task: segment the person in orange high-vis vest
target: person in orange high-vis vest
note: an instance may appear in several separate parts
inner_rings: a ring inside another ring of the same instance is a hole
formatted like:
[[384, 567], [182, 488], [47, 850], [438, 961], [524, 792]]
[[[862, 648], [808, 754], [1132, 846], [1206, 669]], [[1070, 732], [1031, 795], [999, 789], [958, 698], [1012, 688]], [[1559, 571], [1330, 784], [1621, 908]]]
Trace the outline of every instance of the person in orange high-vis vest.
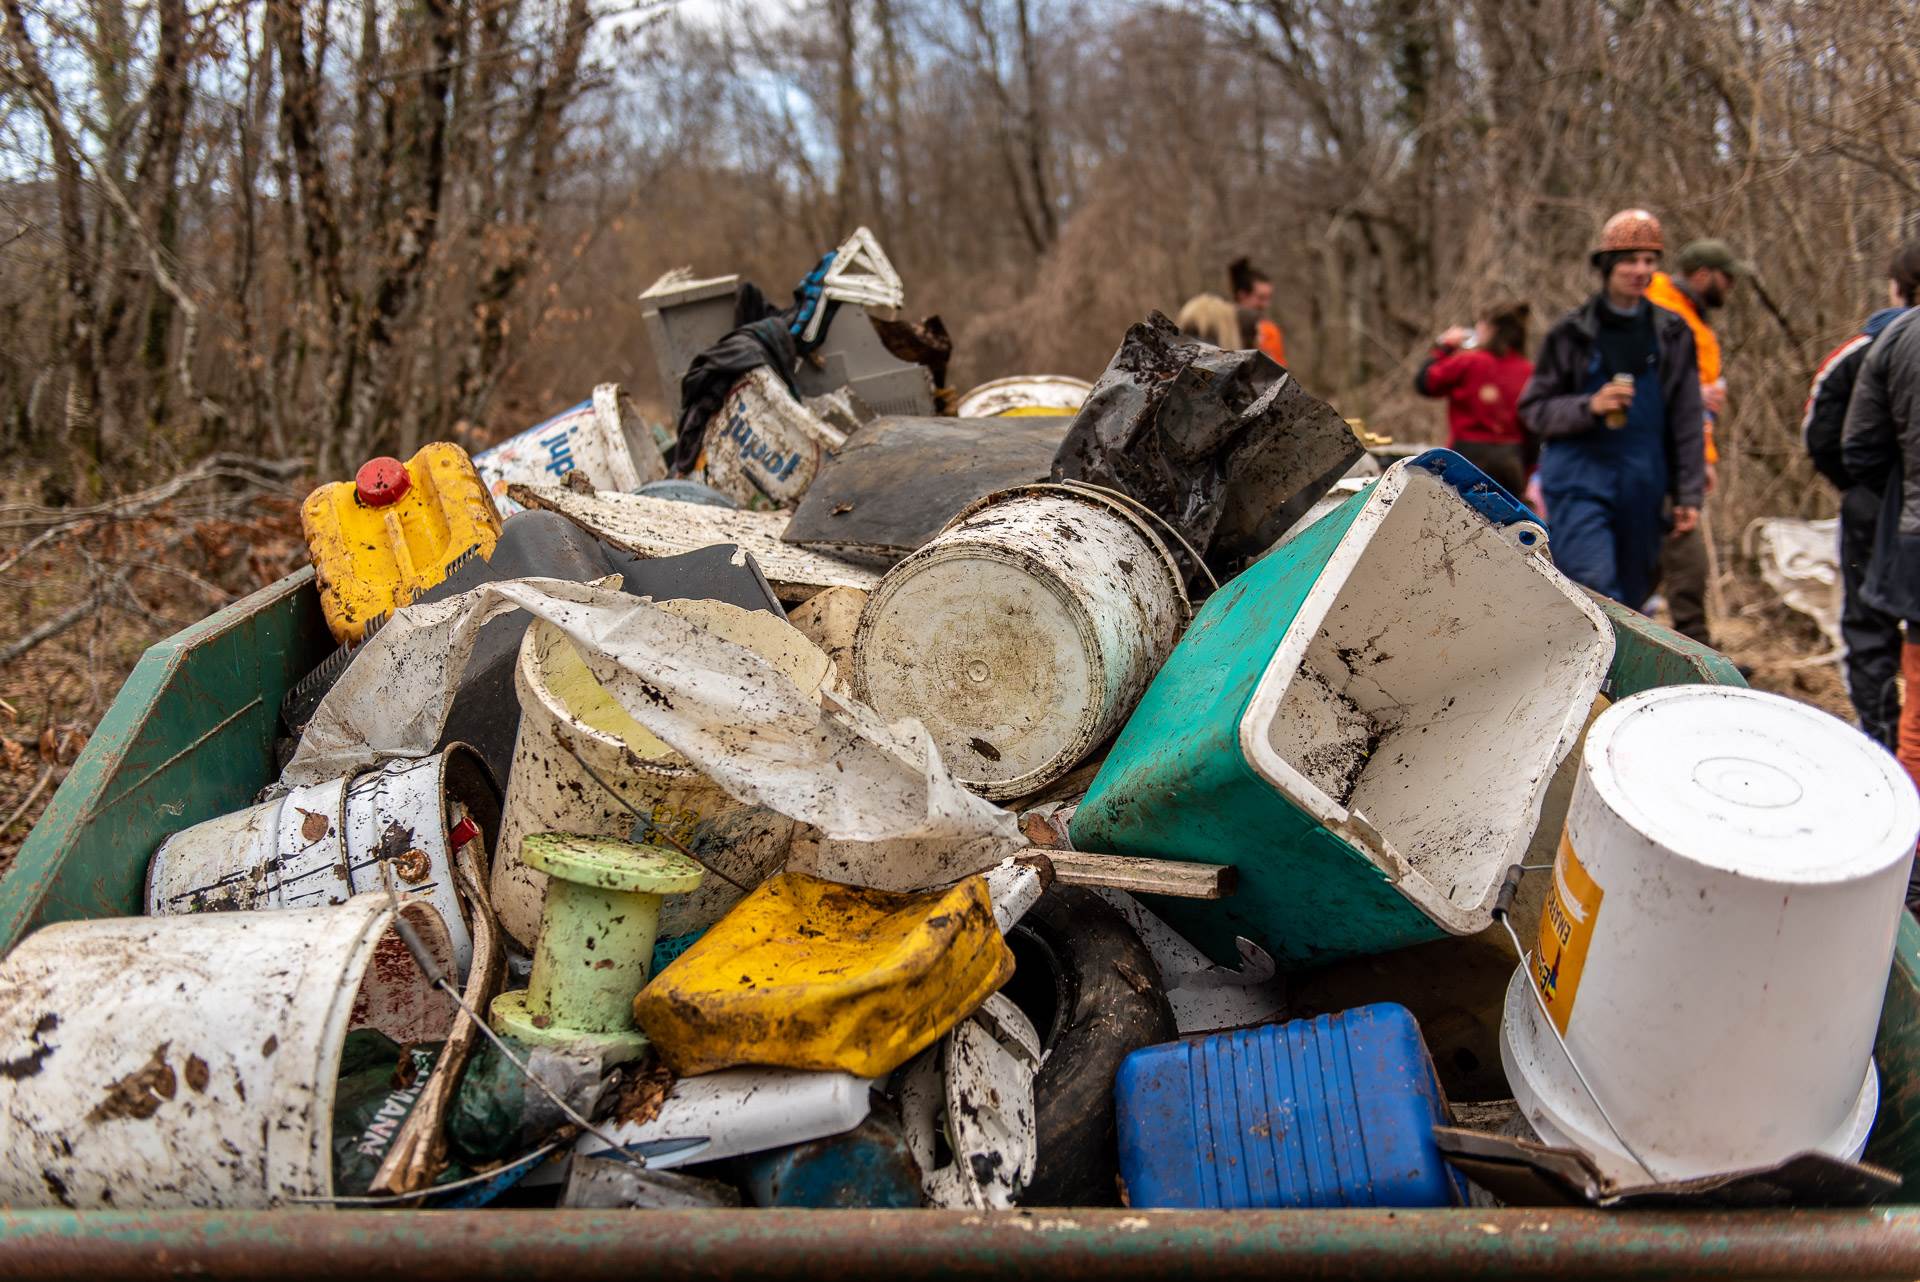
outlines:
[[[1646, 293], [1648, 301], [1683, 318], [1693, 333], [1706, 420], [1704, 425], [1707, 493], [1714, 491], [1719, 458], [1713, 430], [1725, 404], [1726, 392], [1719, 341], [1705, 316], [1723, 306], [1739, 280], [1751, 271], [1722, 240], [1699, 240], [1684, 246], [1677, 257], [1677, 277], [1658, 271]], [[1703, 523], [1688, 534], [1671, 536], [1664, 546], [1661, 561], [1661, 587], [1676, 631], [1708, 646], [1712, 643], [1705, 605], [1709, 564]]]
[[1229, 265], [1229, 278], [1239, 316], [1243, 348], [1260, 350], [1282, 366], [1286, 364], [1283, 334], [1279, 326], [1271, 319], [1270, 310], [1274, 290], [1271, 281], [1265, 273], [1252, 266], [1250, 260], [1243, 257]]

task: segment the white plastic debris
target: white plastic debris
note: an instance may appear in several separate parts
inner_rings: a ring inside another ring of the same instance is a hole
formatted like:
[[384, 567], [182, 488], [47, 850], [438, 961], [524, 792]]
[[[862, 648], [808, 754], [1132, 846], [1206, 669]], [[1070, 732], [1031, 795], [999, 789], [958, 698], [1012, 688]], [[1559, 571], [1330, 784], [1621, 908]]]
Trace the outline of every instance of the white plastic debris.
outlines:
[[1813, 520], [1774, 517], [1757, 519], [1748, 525], [1743, 540], [1745, 553], [1757, 561], [1762, 579], [1784, 604], [1814, 621], [1829, 644], [1829, 652], [1806, 662], [1810, 665], [1839, 658], [1845, 647], [1840, 631], [1842, 598], [1838, 518]]
[[[1042, 1059], [1039, 1039], [1030, 1021], [1011, 1000], [997, 993], [908, 1068], [900, 1093], [907, 1143], [923, 1173], [923, 1189], [931, 1206], [952, 1209], [1007, 1209], [1033, 1176], [1037, 1157], [1037, 1133], [1033, 1083]], [[943, 1130], [951, 1161], [937, 1166], [937, 1132]]]
[[[965, 790], [950, 774], [922, 725], [909, 720], [889, 726], [872, 710], [842, 694], [825, 693], [817, 705], [763, 657], [642, 600], [605, 587], [531, 578], [490, 584], [446, 601], [407, 607], [377, 633], [319, 707], [283, 780], [294, 786], [357, 772], [390, 758], [428, 756], [437, 743], [451, 696], [482, 624], [516, 607], [555, 625], [573, 642], [595, 677], [629, 715], [734, 797], [812, 825], [835, 842], [913, 841], [924, 847], [926, 886], [982, 870], [1022, 845], [1014, 816]], [[872, 885], [888, 879], [884, 849], [839, 848], [838, 879]]]

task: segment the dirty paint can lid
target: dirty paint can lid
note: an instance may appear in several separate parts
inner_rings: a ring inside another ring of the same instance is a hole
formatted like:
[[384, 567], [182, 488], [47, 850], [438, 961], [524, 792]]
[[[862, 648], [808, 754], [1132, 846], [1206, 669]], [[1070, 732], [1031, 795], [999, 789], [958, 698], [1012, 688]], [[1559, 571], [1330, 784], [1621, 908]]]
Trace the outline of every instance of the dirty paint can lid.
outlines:
[[387, 506], [399, 501], [411, 488], [411, 478], [404, 463], [397, 459], [383, 456], [369, 460], [360, 467], [355, 477], [355, 493], [360, 502], [366, 506], [375, 508]]

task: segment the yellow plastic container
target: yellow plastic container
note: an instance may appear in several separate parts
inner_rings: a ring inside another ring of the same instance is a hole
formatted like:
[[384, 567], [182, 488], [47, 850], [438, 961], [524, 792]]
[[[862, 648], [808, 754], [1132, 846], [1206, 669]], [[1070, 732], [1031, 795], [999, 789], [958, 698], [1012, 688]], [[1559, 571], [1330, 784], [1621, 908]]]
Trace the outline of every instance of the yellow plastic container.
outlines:
[[302, 506], [302, 526], [316, 572], [323, 614], [335, 640], [345, 643], [362, 640], [370, 623], [443, 581], [454, 566], [469, 554], [490, 557], [502, 524], [491, 496], [466, 452], [455, 444], [440, 442], [427, 445], [404, 464], [393, 458], [376, 458], [361, 467], [354, 481], [329, 483], [314, 490]]
[[995, 925], [985, 879], [974, 875], [948, 890], [905, 894], [844, 885], [785, 872], [760, 885], [641, 991], [634, 1001], [634, 1018], [676, 1075], [689, 1076], [739, 1065], [843, 1071], [870, 1078], [887, 1074], [941, 1037], [1011, 977], [1015, 960]]

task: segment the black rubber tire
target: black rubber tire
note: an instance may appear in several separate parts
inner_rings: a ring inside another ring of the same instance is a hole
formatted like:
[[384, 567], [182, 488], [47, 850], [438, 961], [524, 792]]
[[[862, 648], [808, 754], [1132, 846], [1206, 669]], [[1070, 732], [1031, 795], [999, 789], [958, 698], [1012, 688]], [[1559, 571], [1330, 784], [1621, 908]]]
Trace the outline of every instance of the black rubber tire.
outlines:
[[1172, 1040], [1176, 1036], [1174, 1018], [1150, 952], [1122, 915], [1100, 896], [1082, 887], [1055, 886], [1008, 932], [1008, 942], [1016, 957], [1016, 973], [1003, 990], [1034, 1022], [1047, 1057], [1035, 1081], [1038, 1151], [1035, 1176], [1017, 1201], [1031, 1206], [1114, 1206], [1120, 1204], [1113, 1083], [1120, 1064], [1133, 1051]]

